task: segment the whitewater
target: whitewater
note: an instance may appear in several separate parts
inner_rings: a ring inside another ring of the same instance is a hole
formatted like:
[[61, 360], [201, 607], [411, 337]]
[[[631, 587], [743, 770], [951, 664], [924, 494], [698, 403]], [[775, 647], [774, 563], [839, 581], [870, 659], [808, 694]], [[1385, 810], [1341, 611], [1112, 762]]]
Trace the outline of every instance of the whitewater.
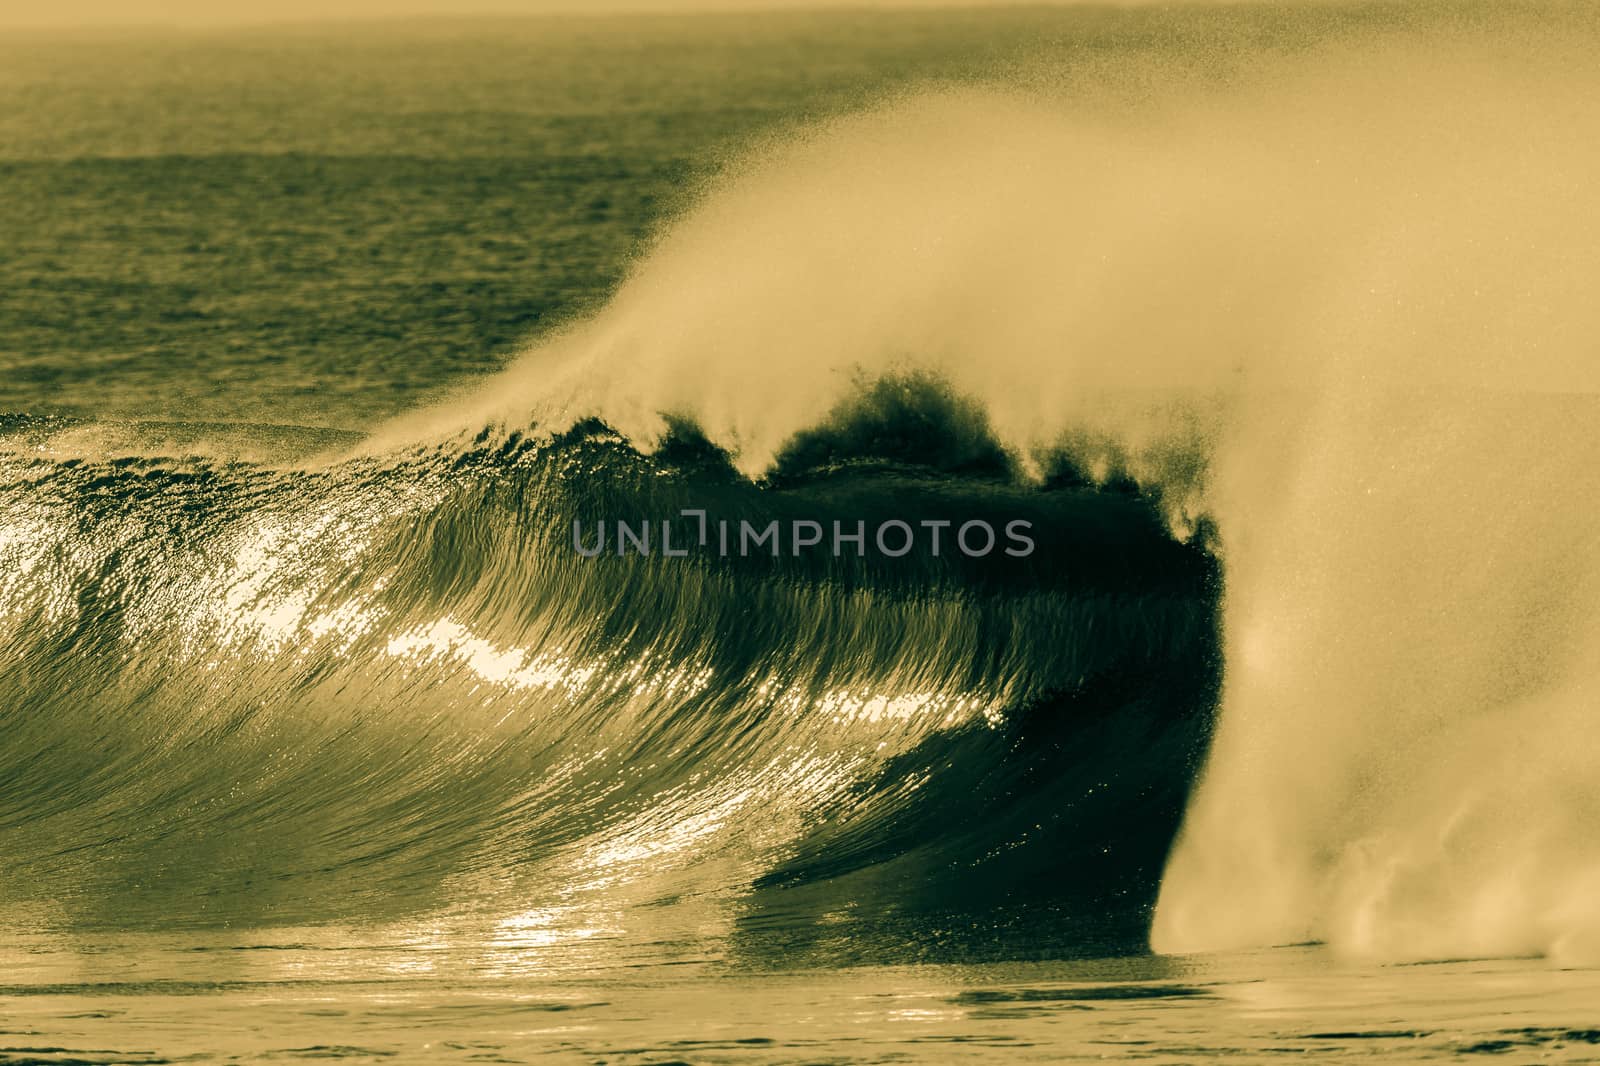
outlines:
[[1355, 954], [1396, 960], [1532, 954], [1592, 962], [1600, 945], [1593, 708], [1600, 648], [1596, 405], [1600, 212], [1586, 175], [1595, 165], [1590, 42], [1519, 28], [1494, 45], [1472, 31], [1328, 51], [1206, 92], [1155, 71], [1135, 102], [1114, 88], [937, 94], [836, 123], [750, 162], [659, 244], [599, 318], [527, 356], [494, 387], [441, 415], [471, 425], [517, 418], [529, 400], [597, 412], [644, 440], [668, 411], [692, 416], [752, 474], [766, 469], [787, 437], [820, 420], [857, 377], [923, 366], [982, 402], [1001, 441], [1028, 466], [1065, 449], [1090, 469], [1125, 469], [1161, 492], [1169, 524], [1182, 537], [1205, 515], [1221, 530], [1225, 680], [1211, 755], [1164, 876], [1151, 938], [1156, 950], [1185, 952], [1319, 941]]

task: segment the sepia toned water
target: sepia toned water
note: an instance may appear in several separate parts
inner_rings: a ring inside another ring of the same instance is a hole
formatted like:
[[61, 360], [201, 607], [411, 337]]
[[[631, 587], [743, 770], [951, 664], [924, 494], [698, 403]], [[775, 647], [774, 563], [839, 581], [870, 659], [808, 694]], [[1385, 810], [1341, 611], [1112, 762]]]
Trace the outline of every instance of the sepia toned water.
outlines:
[[1338, 965], [1314, 949], [1287, 949], [1237, 956], [1111, 959], [1078, 962], [864, 967], [824, 972], [748, 969], [686, 959], [669, 966], [640, 962], [603, 971], [565, 971], [559, 940], [529, 946], [498, 938], [468, 946], [414, 941], [386, 945], [315, 929], [265, 937], [123, 938], [69, 944], [29, 938], [8, 948], [1, 1052], [8, 1062], [146, 1063], [231, 1061], [733, 1063], [1135, 1060], [1149, 1062], [1308, 1060], [1493, 1061], [1592, 1062], [1600, 1052], [1593, 1012], [1600, 981], [1593, 972], [1561, 972], [1534, 961], [1468, 961], [1395, 968]]
[[[676, 1063], [1334, 1059], [1600, 1061], [1593, 756], [1596, 448], [1592, 289], [1600, 280], [1592, 170], [1597, 25], [1582, 7], [1291, 4], [424, 22], [215, 31], [11, 34], [0, 48], [0, 1065], [302, 1061]], [[569, 549], [573, 520], [650, 520], [688, 508], [766, 521], [1031, 521], [1034, 557], [583, 559]]]

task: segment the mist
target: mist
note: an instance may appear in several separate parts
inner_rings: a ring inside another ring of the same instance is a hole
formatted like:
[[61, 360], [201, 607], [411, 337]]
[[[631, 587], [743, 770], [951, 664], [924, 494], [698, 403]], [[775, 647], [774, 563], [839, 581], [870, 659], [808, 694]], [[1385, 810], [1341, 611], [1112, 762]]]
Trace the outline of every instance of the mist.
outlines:
[[985, 403], [1003, 440], [1024, 456], [1085, 425], [1123, 441], [1146, 485], [1162, 483], [1165, 437], [1201, 427], [1206, 478], [1171, 496], [1176, 530], [1207, 513], [1219, 524], [1224, 568], [1225, 687], [1214, 748], [1164, 879], [1152, 943], [1166, 953], [1324, 940], [1341, 952], [1386, 958], [1447, 958], [1482, 952], [1595, 958], [1600, 934], [1590, 902], [1600, 881], [1600, 739], [1591, 714], [1600, 682], [1600, 446], [1593, 433], [1600, 276], [1600, 148], [1571, 131], [1600, 128], [1594, 40], [1510, 18], [1492, 29], [1401, 33], [1201, 85], [1154, 62], [1115, 72], [1092, 87], [1064, 72], [1023, 89], [920, 93], [776, 144], [732, 172], [645, 257], [601, 316], [535, 348], [478, 396], [390, 428], [386, 440], [597, 412], [638, 440], [659, 430], [662, 411], [688, 414], [757, 473], [795, 431], [818, 420], [861, 376], [925, 368]]

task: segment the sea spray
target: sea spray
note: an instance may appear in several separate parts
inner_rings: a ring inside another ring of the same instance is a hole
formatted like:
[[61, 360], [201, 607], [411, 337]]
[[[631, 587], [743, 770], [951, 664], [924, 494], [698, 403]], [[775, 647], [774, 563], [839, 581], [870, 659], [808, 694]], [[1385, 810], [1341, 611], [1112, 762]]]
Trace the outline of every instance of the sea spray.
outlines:
[[1226, 568], [1226, 683], [1214, 749], [1166, 874], [1151, 937], [1158, 951], [1186, 951], [1315, 940], [1386, 958], [1541, 952], [1588, 959], [1600, 941], [1592, 899], [1600, 874], [1600, 733], [1590, 713], [1600, 688], [1600, 468], [1594, 428], [1600, 307], [1600, 138], [1595, 29], [1576, 11], [1546, 28], [1532, 9], [1476, 29], [1414, 34], [1298, 57], [1292, 71], [1272, 63], [1204, 90], [1146, 69], [1125, 73], [1142, 94], [979, 90], [932, 93], [838, 122], [745, 164], [664, 238], [597, 318], [534, 350], [480, 398], [394, 426], [386, 438], [598, 412], [638, 440], [659, 431], [661, 411], [689, 412], [753, 474], [798, 430], [817, 421], [857, 375], [924, 367], [981, 400], [1002, 440], [1019, 455], [1038, 456], [1066, 437], [1109, 440], [1145, 485], [1166, 485], [1175, 526], [1214, 519]]

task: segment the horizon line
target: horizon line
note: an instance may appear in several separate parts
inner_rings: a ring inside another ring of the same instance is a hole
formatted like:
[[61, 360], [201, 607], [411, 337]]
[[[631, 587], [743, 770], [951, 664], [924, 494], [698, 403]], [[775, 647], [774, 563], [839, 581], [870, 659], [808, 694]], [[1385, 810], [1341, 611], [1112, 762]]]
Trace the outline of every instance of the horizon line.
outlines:
[[[300, 29], [339, 26], [363, 26], [427, 23], [467, 23], [556, 20], [569, 21], [606, 21], [630, 18], [694, 18], [710, 16], [788, 16], [811, 13], [901, 14], [972, 11], [998, 12], [1040, 9], [1127, 10], [1179, 7], [1184, 8], [1378, 6], [1407, 5], [1407, 0], [524, 0], [519, 8], [491, 1], [475, 10], [439, 10], [421, 7], [396, 11], [339, 10], [286, 12], [282, 4], [254, 15], [199, 9], [191, 13], [166, 13], [42, 16], [14, 20], [0, 13], [0, 32], [35, 34], [100, 34], [127, 31], [207, 32], [252, 29]], [[1428, 6], [1430, 0], [1412, 0], [1413, 6]]]

